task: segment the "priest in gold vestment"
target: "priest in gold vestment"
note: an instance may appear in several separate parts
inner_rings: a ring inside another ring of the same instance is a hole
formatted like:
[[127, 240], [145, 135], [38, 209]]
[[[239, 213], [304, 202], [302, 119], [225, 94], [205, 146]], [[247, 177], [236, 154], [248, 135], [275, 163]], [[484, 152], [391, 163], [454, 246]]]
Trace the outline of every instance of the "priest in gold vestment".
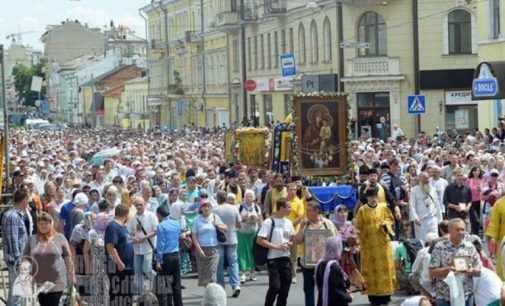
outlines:
[[355, 226], [358, 232], [361, 245], [361, 272], [365, 280], [365, 290], [372, 305], [387, 305], [395, 291], [396, 285], [396, 273], [391, 239], [394, 233], [393, 229], [394, 219], [386, 203], [379, 202], [377, 187], [369, 187], [366, 193], [367, 199], [367, 203], [360, 207], [354, 220]]

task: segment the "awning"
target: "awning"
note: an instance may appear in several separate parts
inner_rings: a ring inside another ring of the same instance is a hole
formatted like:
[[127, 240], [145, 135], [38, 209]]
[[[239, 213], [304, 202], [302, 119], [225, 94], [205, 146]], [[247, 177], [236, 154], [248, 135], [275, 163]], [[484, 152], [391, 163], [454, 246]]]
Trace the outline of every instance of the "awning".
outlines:
[[505, 61], [498, 61], [496, 62], [481, 62], [476, 68], [473, 80], [472, 89], [472, 100], [499, 100], [505, 98]]
[[420, 71], [420, 82], [421, 90], [453, 89], [467, 89], [471, 88], [474, 74], [474, 69], [445, 69], [443, 70], [424, 70]]

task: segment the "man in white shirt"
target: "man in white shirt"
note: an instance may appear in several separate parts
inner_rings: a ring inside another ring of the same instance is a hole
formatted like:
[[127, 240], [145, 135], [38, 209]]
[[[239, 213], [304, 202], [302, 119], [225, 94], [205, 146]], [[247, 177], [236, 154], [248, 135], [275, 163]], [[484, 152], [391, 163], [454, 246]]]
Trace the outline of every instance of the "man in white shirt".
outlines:
[[277, 298], [276, 306], [286, 306], [292, 279], [292, 270], [290, 258], [290, 250], [293, 243], [293, 239], [295, 232], [292, 222], [286, 218], [289, 214], [291, 210], [291, 204], [282, 198], [275, 203], [277, 210], [272, 216], [264, 221], [258, 234], [257, 243], [264, 247], [269, 249], [268, 254], [268, 264], [269, 286], [265, 299], [265, 306], [273, 306]]
[[[443, 204], [443, 201], [445, 190], [448, 185], [448, 181], [441, 177], [441, 173], [442, 171], [440, 167], [436, 165], [430, 167], [430, 173], [431, 177], [430, 182], [431, 187], [434, 189], [437, 196], [437, 204], [442, 214], [446, 214], [445, 207]], [[442, 221], [443, 220], [439, 219], [438, 222]]]
[[158, 221], [156, 215], [146, 209], [146, 203], [142, 197], [134, 197], [133, 204], [138, 212], [130, 221], [128, 225], [128, 231], [132, 238], [134, 249], [134, 263], [135, 281], [136, 287], [139, 292], [144, 292], [144, 280], [152, 280], [154, 275], [152, 270], [153, 254], [156, 243], [155, 238]]
[[169, 205], [169, 213], [172, 218], [178, 220], [180, 220], [183, 213], [183, 212], [185, 205], [180, 199], [179, 201], [179, 190], [175, 188], [173, 188], [169, 190], [169, 201], [168, 199]]

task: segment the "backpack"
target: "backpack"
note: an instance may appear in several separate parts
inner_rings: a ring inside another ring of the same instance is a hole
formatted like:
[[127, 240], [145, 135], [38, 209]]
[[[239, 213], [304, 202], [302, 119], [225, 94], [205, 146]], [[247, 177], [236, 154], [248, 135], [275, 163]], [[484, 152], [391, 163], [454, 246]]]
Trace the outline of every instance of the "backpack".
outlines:
[[423, 247], [423, 246], [422, 242], [418, 239], [406, 239], [408, 240], [403, 240], [402, 242], [406, 250], [411, 263], [415, 263], [414, 262], [417, 256], [417, 254]]
[[[265, 265], [267, 264], [268, 256], [269, 249], [262, 246], [258, 244], [256, 240], [258, 236], [256, 234], [256, 236], [253, 243], [253, 253], [254, 261], [256, 266], [260, 271], [265, 269]], [[270, 218], [270, 219], [272, 223], [269, 235], [267, 239], [270, 243], [272, 238], [274, 228], [275, 226], [275, 222], [273, 218]]]
[[[259, 209], [257, 205], [258, 204], [254, 204], [254, 212], [255, 210], [258, 215], [259, 213]], [[242, 203], [239, 208], [239, 214], [241, 214], [241, 212], [245, 209]]]

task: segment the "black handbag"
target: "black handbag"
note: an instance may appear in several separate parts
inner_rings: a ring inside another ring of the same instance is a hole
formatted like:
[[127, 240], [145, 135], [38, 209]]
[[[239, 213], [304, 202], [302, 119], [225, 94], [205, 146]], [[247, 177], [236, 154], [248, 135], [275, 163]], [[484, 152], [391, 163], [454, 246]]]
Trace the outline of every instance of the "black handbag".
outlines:
[[[253, 254], [256, 267], [260, 270], [264, 270], [268, 259], [268, 253], [269, 249], [264, 247], [260, 245], [256, 242], [257, 238], [257, 234], [256, 236], [253, 243]], [[273, 218], [271, 218], [272, 226], [269, 234], [268, 241], [271, 242], [273, 231], [275, 226], [275, 222]]]
[[214, 226], [216, 230], [216, 234], [218, 242], [222, 243], [226, 242], [227, 238], [225, 233], [218, 228], [215, 224], [215, 215], [213, 215], [214, 221]]

